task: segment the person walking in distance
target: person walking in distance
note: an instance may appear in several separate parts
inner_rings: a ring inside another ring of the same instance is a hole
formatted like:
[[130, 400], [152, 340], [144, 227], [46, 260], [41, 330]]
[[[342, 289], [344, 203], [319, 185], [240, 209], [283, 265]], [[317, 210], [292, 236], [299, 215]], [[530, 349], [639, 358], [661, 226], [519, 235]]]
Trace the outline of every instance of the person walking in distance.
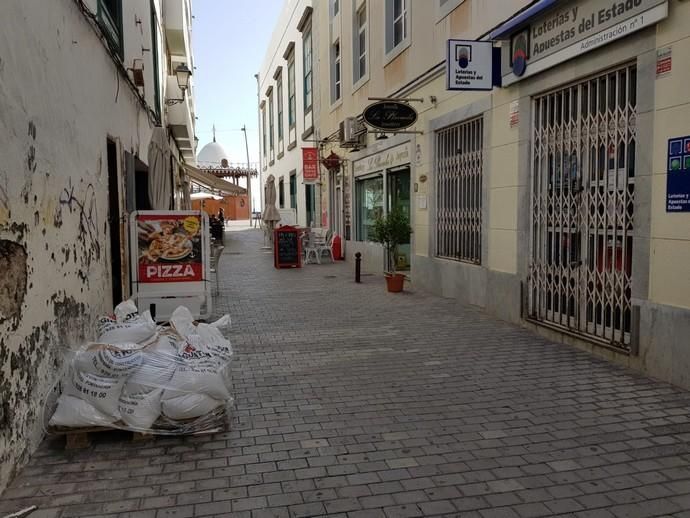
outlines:
[[225, 224], [224, 210], [221, 206], [221, 208], [219, 208], [218, 216], [217, 217], [220, 222], [220, 223], [224, 228]]

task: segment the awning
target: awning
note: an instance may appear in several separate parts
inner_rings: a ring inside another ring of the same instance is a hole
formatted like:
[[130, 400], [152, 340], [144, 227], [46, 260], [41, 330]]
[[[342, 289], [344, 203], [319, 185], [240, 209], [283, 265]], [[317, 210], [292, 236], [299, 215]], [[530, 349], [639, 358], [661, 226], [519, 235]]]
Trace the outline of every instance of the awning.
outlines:
[[501, 39], [512, 33], [521, 26], [534, 17], [540, 14], [553, 6], [561, 0], [537, 0], [515, 16], [499, 26], [491, 32], [490, 37], [491, 40]]
[[182, 164], [189, 177], [192, 181], [214, 191], [219, 191], [222, 193], [232, 195], [243, 195], [247, 193], [246, 189], [228, 182], [209, 173], [187, 164]]

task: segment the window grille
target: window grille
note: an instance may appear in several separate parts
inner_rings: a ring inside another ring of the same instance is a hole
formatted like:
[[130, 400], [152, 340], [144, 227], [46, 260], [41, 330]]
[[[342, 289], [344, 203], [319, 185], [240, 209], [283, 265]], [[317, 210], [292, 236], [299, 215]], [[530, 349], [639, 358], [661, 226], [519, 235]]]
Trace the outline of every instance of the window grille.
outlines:
[[483, 121], [481, 117], [436, 131], [436, 218], [437, 225], [436, 242], [436, 253], [438, 257], [479, 264], [481, 260], [481, 250], [483, 142]]
[[629, 350], [631, 325], [631, 284], [633, 237], [633, 219], [636, 161], [636, 128], [637, 72], [635, 66], [625, 66], [535, 98], [533, 108], [531, 262], [529, 270], [529, 309], [531, 318], [600, 340], [624, 350]]

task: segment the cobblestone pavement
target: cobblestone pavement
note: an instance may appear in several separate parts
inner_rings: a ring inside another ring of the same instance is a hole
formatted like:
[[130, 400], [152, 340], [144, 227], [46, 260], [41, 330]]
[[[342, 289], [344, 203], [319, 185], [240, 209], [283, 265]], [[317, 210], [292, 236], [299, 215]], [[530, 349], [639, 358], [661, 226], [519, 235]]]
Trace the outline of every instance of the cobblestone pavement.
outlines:
[[232, 430], [211, 437], [161, 438], [132, 444], [124, 437], [103, 437], [89, 450], [66, 454], [56, 440], [47, 440], [0, 500], [0, 511], [15, 511], [33, 503], [41, 507], [30, 518], [87, 516], [152, 517], [230, 516], [255, 518], [323, 515], [354, 518], [437, 516], [527, 517], [548, 516], [607, 517], [690, 516], [690, 394], [605, 363], [566, 346], [557, 345], [450, 300], [418, 292], [386, 294], [381, 278], [365, 276], [363, 285], [353, 284], [349, 265], [310, 265], [300, 270], [274, 270], [271, 255], [261, 252], [262, 236], [256, 231], [233, 233], [221, 268], [223, 276], [219, 311], [233, 314], [232, 340], [237, 352], [233, 378], [237, 409]]

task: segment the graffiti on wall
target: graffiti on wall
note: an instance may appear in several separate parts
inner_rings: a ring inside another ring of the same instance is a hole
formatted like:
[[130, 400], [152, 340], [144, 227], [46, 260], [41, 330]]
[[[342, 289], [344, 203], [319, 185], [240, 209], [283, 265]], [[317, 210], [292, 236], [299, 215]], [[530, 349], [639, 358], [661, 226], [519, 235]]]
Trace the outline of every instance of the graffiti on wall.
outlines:
[[4, 170], [0, 170], [0, 227], [4, 224], [9, 220], [10, 216], [10, 202], [8, 192], [8, 178], [7, 174]]
[[[92, 183], [86, 184], [84, 188], [77, 190], [70, 177], [67, 184], [60, 194], [59, 203], [54, 222], [56, 227], [62, 226], [63, 216], [63, 211], [67, 210], [70, 214], [75, 215], [79, 218], [77, 236], [80, 247], [82, 266], [88, 267], [95, 261], [101, 260], [101, 243], [99, 232], [97, 201], [96, 191]], [[84, 272], [80, 274], [83, 279]]]

